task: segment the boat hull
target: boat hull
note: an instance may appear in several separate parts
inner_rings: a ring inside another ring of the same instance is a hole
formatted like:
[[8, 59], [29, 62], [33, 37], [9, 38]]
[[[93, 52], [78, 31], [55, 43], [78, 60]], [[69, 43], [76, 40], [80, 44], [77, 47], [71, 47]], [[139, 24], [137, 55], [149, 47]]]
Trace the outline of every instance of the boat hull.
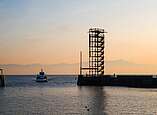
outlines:
[[36, 82], [48, 82], [48, 80], [46, 79], [36, 79]]
[[36, 80], [36, 82], [47, 82], [48, 80], [47, 81], [47, 76], [43, 75], [37, 75]]

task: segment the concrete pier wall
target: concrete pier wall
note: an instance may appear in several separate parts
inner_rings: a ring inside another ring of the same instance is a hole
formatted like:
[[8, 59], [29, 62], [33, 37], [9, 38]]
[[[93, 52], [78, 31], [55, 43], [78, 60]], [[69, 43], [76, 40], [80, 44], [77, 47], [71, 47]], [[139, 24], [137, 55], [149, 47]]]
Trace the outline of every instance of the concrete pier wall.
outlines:
[[97, 86], [122, 86], [131, 87], [152, 88], [157, 88], [157, 78], [152, 75], [115, 75], [117, 76], [111, 75], [107, 75], [96, 77], [86, 77], [82, 75], [79, 75], [78, 78], [77, 85], [82, 86], [90, 85]]
[[4, 75], [0, 75], [0, 87], [4, 87], [5, 85], [5, 76]]

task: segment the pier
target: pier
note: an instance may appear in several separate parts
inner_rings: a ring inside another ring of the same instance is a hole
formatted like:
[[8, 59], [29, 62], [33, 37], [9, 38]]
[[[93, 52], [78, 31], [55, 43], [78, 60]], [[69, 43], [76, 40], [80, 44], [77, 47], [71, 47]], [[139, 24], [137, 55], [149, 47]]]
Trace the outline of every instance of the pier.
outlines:
[[4, 87], [5, 85], [5, 78], [4, 74], [3, 69], [0, 69], [0, 87]]
[[[143, 74], [139, 75], [134, 74], [126, 75], [118, 75], [114, 74], [112, 75], [108, 75], [104, 74], [104, 61], [105, 39], [105, 33], [104, 29], [96, 28], [93, 28], [89, 29], [89, 66], [87, 67], [82, 67], [82, 52], [80, 52], [80, 73], [78, 76], [77, 85], [82, 86], [92, 85], [95, 86], [121, 86], [145, 88], [157, 88], [157, 75], [147, 75]], [[85, 71], [89, 72], [85, 74], [82, 73]]]
[[106, 75], [94, 77], [92, 76], [79, 75], [78, 78], [77, 85], [82, 86], [123, 86], [128, 87], [145, 88], [157, 88], [157, 76], [155, 75], [137, 75], [131, 74], [133, 75], [115, 75], [117, 76], [111, 75]]

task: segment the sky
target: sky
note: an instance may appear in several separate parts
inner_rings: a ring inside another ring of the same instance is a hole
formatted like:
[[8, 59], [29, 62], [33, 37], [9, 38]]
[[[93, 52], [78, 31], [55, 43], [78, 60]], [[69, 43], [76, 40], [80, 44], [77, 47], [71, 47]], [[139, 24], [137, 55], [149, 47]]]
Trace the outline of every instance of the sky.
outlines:
[[79, 52], [83, 50], [83, 60], [87, 62], [88, 56], [88, 32], [89, 28], [94, 27], [104, 28], [104, 30], [108, 32], [105, 39], [105, 56], [106, 60], [127, 60], [127, 61], [139, 64], [157, 64], [157, 14], [157, 6], [156, 8], [157, 0], [0, 0], [0, 64], [36, 64], [34, 63], [43, 64], [70, 64], [79, 63]]

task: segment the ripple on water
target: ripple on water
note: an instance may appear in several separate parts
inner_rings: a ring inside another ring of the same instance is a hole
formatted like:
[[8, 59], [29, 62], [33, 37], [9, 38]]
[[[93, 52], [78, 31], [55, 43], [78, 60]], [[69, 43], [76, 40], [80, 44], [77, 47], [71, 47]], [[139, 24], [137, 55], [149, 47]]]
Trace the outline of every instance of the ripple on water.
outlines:
[[124, 115], [128, 114], [133, 115], [152, 115], [157, 114], [157, 89], [138, 89], [134, 88], [112, 87], [76, 87], [76, 82], [74, 78], [67, 78], [63, 77], [59, 78], [54, 78], [52, 77], [50, 82], [42, 84], [34, 82], [31, 77], [27, 78], [22, 78], [8, 79], [7, 83], [9, 83], [6, 88], [0, 88], [0, 114], [7, 115], [27, 115], [32, 114], [47, 115]]

